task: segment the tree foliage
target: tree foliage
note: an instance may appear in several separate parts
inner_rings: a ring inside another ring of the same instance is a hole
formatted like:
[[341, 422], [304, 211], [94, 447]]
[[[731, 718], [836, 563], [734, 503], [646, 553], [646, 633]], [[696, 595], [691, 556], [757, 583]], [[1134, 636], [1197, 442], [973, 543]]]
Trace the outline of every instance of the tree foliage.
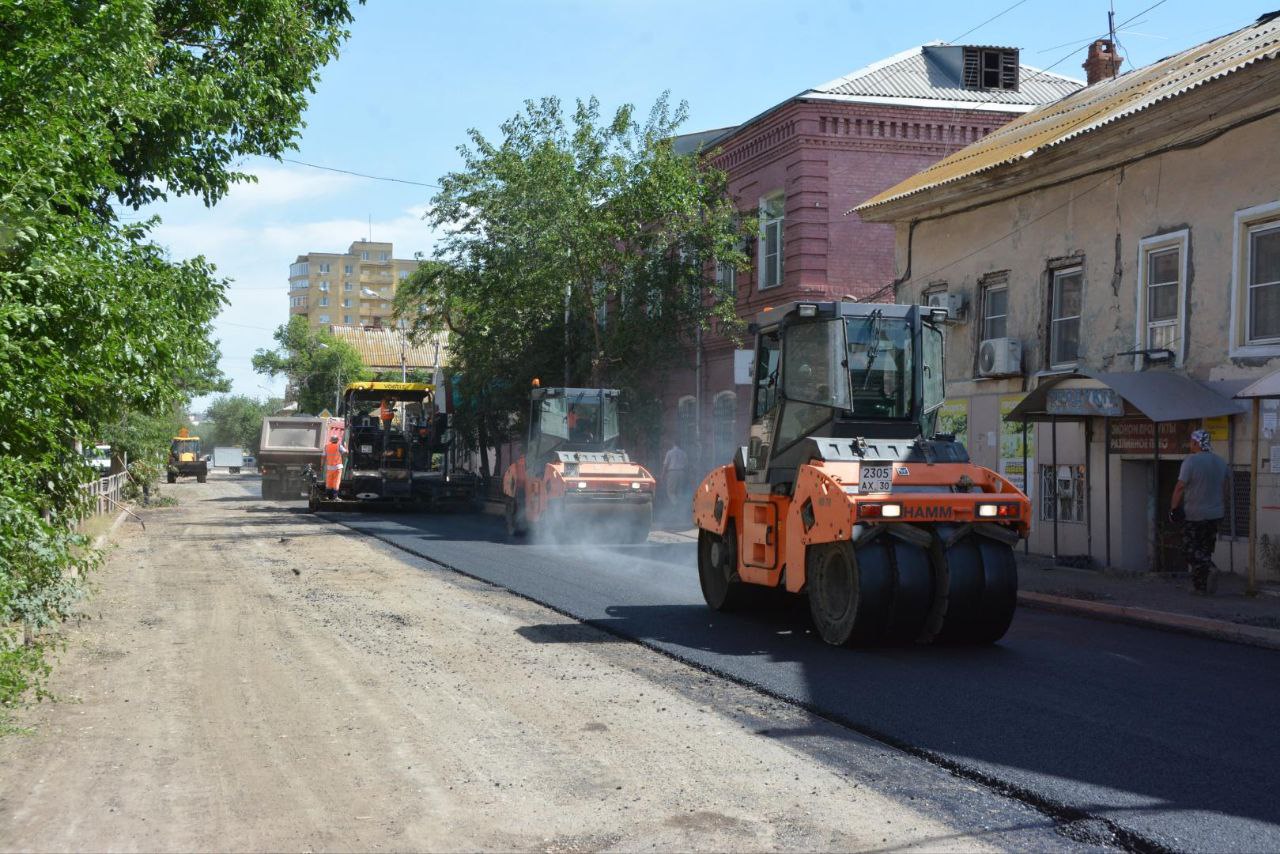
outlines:
[[0, 389], [0, 687], [0, 702], [12, 701], [43, 672], [41, 649], [14, 645], [9, 625], [44, 626], [64, 616], [80, 589], [71, 568], [87, 569], [94, 558], [75, 534], [84, 470], [72, 449], [76, 441], [96, 441], [136, 418], [165, 418], [193, 395], [224, 389], [211, 324], [224, 302], [224, 283], [205, 259], [175, 260], [148, 238], [155, 221], [125, 223], [116, 212], [172, 194], [195, 194], [212, 204], [240, 179], [232, 164], [246, 154], [278, 155], [292, 144], [319, 68], [334, 55], [350, 17], [347, 0], [257, 0], [247, 3], [192, 3], [185, 0], [0, 0], [0, 251], [0, 363], [6, 375]]
[[273, 336], [278, 346], [275, 350], [258, 350], [251, 360], [255, 371], [272, 377], [283, 375], [287, 377], [292, 394], [298, 403], [301, 412], [315, 414], [327, 409], [334, 409], [337, 395], [348, 383], [370, 379], [371, 374], [356, 350], [324, 329], [312, 329], [304, 316], [293, 316], [288, 323], [277, 328]]
[[725, 332], [738, 328], [733, 293], [722, 290], [714, 275], [715, 263], [745, 266], [743, 246], [755, 223], [740, 215], [727, 191], [725, 175], [702, 159], [675, 151], [673, 139], [688, 110], [683, 103], [672, 109], [664, 93], [641, 122], [629, 104], [605, 118], [597, 100], [581, 101], [568, 116], [556, 98], [527, 102], [522, 112], [502, 124], [500, 142], [470, 130], [470, 144], [460, 148], [465, 168], [445, 175], [427, 218], [446, 232], [435, 263], [421, 267], [398, 291], [398, 311], [420, 331], [448, 329], [452, 364], [462, 372], [463, 397], [478, 406], [477, 426], [503, 431], [513, 412], [524, 412], [530, 379], [538, 375], [547, 383], [610, 385], [628, 389], [634, 404], [654, 403], [653, 389], [665, 369], [683, 357], [681, 345], [694, 330], [717, 320]]
[[260, 449], [262, 419], [278, 410], [283, 402], [279, 400], [262, 401], [246, 395], [225, 395], [214, 399], [206, 408], [207, 426], [202, 428], [206, 434], [205, 447], [210, 450], [216, 446], [230, 446], [243, 448], [245, 453], [256, 456]]

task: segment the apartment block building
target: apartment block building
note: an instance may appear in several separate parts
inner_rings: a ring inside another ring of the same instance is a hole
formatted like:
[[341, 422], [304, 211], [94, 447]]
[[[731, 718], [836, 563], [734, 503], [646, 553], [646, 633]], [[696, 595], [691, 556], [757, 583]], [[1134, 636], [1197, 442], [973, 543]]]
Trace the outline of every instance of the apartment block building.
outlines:
[[[716, 274], [735, 290], [739, 317], [750, 323], [763, 308], [798, 299], [840, 299], [845, 296], [891, 300], [894, 259], [894, 227], [845, 214], [853, 206], [977, 140], [1036, 107], [1056, 101], [1084, 86], [1079, 80], [1022, 65], [1018, 48], [934, 43], [916, 47], [807, 90], [734, 127], [677, 138], [677, 150], [701, 155], [728, 174], [730, 192], [741, 210], [759, 218], [759, 233], [746, 249], [753, 262], [749, 271], [721, 267]], [[676, 438], [692, 459], [697, 474], [729, 461], [736, 447], [744, 443], [750, 416], [750, 344], [711, 332], [693, 343], [687, 369], [675, 370], [664, 385], [664, 443]]]
[[392, 323], [392, 303], [397, 287], [420, 263], [416, 260], [394, 258], [392, 242], [359, 240], [352, 243], [345, 253], [313, 252], [298, 256], [289, 269], [289, 314], [307, 316], [311, 327], [353, 326], [378, 328]]

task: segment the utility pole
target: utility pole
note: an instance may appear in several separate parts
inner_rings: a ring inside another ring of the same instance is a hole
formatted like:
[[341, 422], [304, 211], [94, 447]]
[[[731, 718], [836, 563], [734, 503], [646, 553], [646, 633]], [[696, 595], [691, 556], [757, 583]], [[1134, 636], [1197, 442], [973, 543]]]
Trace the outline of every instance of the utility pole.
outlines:
[[569, 329], [570, 323], [570, 311], [571, 285], [566, 285], [564, 309], [564, 387], [570, 387], [570, 333]]

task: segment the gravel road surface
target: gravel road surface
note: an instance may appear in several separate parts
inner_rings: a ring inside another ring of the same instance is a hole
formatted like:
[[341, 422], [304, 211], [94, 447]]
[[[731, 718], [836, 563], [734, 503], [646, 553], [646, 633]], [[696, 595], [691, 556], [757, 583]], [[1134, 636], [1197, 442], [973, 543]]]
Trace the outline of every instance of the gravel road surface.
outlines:
[[[716, 676], [280, 503], [261, 502], [256, 479], [213, 476], [207, 484], [184, 483], [168, 489], [182, 504], [146, 512], [147, 532], [130, 523], [121, 529], [83, 620], [66, 627], [68, 646], [54, 678], [59, 701], [33, 707], [19, 716], [27, 732], [0, 739], [0, 848], [7, 850], [864, 850], [1080, 847], [1041, 813], [749, 687]], [[479, 529], [488, 521], [452, 516], [431, 522], [436, 532]], [[523, 550], [506, 556], [520, 572], [538, 573], [547, 558]], [[694, 611], [672, 613], [671, 630], [682, 631]], [[759, 658], [759, 643], [736, 654]]]

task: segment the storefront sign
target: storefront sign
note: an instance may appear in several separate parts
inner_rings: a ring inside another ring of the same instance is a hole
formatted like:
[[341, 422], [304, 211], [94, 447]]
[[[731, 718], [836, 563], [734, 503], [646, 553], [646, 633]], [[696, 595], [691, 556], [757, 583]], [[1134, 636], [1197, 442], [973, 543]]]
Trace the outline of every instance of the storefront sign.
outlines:
[[1055, 388], [1048, 389], [1046, 400], [1046, 411], [1052, 415], [1120, 417], [1124, 414], [1123, 401], [1117, 392], [1109, 388]]
[[[1000, 473], [1031, 497], [1034, 485], [1034, 479], [1027, 479], [1024, 464], [1024, 450], [1023, 446], [1024, 428], [1022, 422], [1005, 420], [1023, 399], [1025, 395], [1009, 395], [999, 397], [999, 414], [1000, 436], [999, 443], [1000, 465]], [[1035, 424], [1028, 424], [1025, 433], [1026, 446], [1025, 451], [1026, 465], [1034, 469], [1036, 462], [1034, 447]]]
[[969, 408], [967, 399], [946, 402], [940, 407], [937, 422], [937, 432], [953, 434], [958, 442], [968, 448], [968, 434]]
[[[1155, 423], [1145, 419], [1119, 419], [1111, 422], [1108, 452], [1118, 454], [1155, 455]], [[1162, 455], [1187, 453], [1191, 433], [1200, 427], [1200, 421], [1186, 421], [1164, 422], [1159, 423], [1159, 451]]]
[[1203, 418], [1202, 428], [1210, 432], [1212, 441], [1219, 442], [1226, 442], [1229, 438], [1229, 416], [1218, 416]]

